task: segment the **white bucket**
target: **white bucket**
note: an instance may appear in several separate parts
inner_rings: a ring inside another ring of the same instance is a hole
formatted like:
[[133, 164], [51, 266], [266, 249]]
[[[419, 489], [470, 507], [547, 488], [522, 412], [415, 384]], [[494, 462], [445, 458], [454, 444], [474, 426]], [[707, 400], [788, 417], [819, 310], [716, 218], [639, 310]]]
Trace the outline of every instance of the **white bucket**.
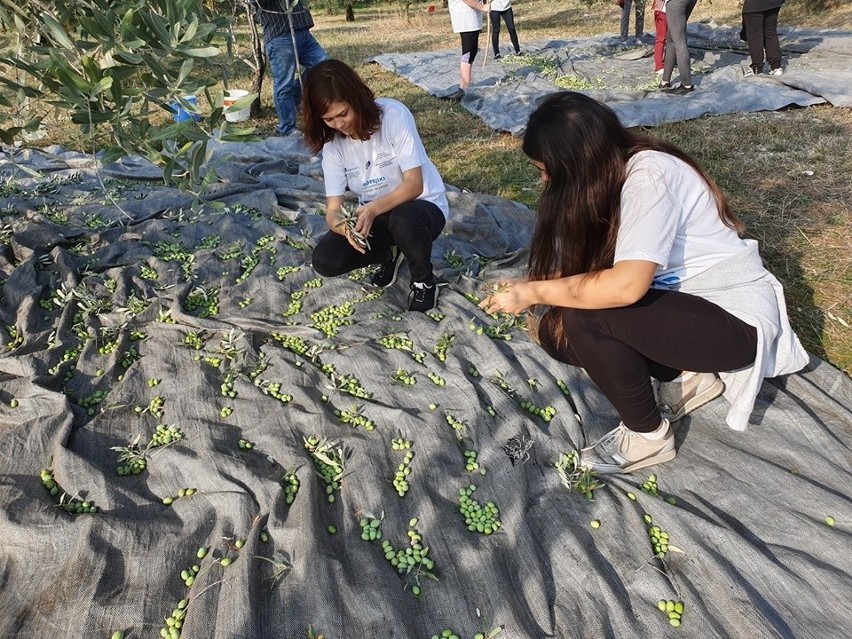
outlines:
[[236, 89], [224, 92], [223, 105], [225, 109], [225, 119], [229, 122], [240, 122], [248, 120], [250, 116], [250, 106], [233, 112], [231, 108], [237, 101], [249, 95], [249, 91]]

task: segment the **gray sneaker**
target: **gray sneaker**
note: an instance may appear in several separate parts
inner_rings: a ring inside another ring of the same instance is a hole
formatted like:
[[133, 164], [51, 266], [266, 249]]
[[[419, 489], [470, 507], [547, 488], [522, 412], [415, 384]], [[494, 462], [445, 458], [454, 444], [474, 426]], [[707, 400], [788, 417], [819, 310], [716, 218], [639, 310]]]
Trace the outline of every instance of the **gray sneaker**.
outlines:
[[634, 431], [629, 430], [623, 423], [592, 445], [580, 451], [580, 466], [588, 470], [602, 474], [630, 473], [649, 466], [670, 461], [676, 454], [673, 432], [668, 421], [663, 419], [666, 433], [660, 440], [651, 440]]
[[672, 422], [677, 421], [689, 413], [720, 396], [723, 392], [725, 387], [721, 379], [714, 373], [683, 373], [689, 376], [682, 382], [659, 382], [657, 388], [657, 401], [662, 417]]

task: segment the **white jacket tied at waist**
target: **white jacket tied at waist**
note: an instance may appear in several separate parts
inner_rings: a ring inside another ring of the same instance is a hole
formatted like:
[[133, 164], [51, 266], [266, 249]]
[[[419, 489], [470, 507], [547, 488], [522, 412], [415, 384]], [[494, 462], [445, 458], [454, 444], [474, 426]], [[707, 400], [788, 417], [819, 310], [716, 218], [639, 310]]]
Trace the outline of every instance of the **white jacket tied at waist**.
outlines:
[[742, 253], [722, 261], [704, 272], [681, 283], [678, 290], [707, 299], [757, 329], [757, 345], [756, 358], [753, 365], [740, 370], [719, 374], [725, 385], [724, 397], [731, 405], [726, 418], [727, 423], [733, 430], [745, 430], [764, 378], [797, 372], [807, 365], [810, 358], [789, 324], [781, 283], [764, 268], [755, 240], [748, 240], [749, 247]]

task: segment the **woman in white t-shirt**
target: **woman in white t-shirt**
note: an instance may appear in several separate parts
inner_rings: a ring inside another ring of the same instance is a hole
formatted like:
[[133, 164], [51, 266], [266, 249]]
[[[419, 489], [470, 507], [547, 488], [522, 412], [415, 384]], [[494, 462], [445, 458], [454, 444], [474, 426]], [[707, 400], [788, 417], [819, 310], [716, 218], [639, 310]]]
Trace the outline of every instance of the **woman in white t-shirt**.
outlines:
[[[480, 305], [489, 312], [520, 313], [534, 308], [532, 326], [540, 344], [553, 358], [583, 368], [621, 415], [619, 426], [580, 453], [581, 466], [602, 473], [630, 472], [672, 459], [676, 453], [671, 423], [722, 394], [730, 403], [725, 421], [734, 429], [745, 429], [763, 379], [800, 370], [809, 359], [789, 325], [781, 284], [764, 268], [754, 241], [739, 238], [743, 229], [717, 185], [689, 156], [670, 144], [624, 129], [612, 109], [580, 93], [562, 92], [547, 97], [530, 117], [522, 148], [540, 171], [544, 186], [530, 252], [528, 279], [504, 282]], [[660, 383], [656, 399], [651, 378]]]
[[[448, 5], [453, 32], [460, 34], [462, 51], [460, 66], [460, 74], [459, 95], [470, 86], [472, 79], [472, 66], [478, 51], [479, 35], [482, 29], [482, 14], [490, 11], [490, 3], [481, 3], [476, 0], [449, 0]], [[459, 97], [457, 94], [451, 97]]]
[[[408, 262], [411, 280], [410, 284], [409, 309], [424, 312], [434, 308], [438, 295], [431, 264], [432, 244], [444, 227], [449, 211], [444, 184], [435, 166], [427, 156], [411, 112], [399, 101], [377, 98], [355, 71], [339, 60], [326, 60], [309, 69], [304, 76], [302, 109], [305, 143], [315, 152], [321, 151], [327, 201], [326, 216], [329, 232], [320, 239], [313, 252], [313, 268], [323, 277], [332, 277], [373, 264], [381, 265], [372, 277], [372, 284], [384, 288], [394, 284], [403, 257]], [[347, 190], [358, 197], [357, 220], [352, 229], [344, 222], [341, 214]]]

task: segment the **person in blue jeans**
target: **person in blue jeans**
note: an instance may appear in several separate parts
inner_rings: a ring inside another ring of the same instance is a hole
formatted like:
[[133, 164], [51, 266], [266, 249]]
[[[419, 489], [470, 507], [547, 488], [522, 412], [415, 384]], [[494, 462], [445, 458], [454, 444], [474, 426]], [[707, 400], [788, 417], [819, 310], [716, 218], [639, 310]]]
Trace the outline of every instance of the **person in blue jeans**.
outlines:
[[256, 0], [258, 18], [263, 28], [263, 34], [273, 85], [273, 97], [279, 121], [277, 134], [284, 137], [296, 131], [296, 110], [301, 101], [301, 87], [297, 69], [297, 64], [303, 69], [307, 69], [328, 58], [327, 53], [309, 31], [315, 25], [310, 12], [301, 0]]

